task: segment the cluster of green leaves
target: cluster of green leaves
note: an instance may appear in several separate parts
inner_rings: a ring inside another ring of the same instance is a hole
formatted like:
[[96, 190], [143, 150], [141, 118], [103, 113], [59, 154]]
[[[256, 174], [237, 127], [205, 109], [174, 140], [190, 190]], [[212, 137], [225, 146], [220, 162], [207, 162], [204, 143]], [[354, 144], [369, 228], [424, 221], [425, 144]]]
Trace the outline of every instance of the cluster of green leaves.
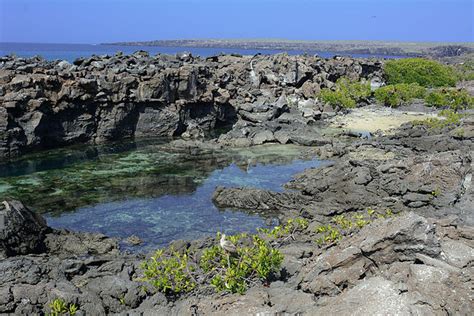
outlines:
[[463, 116], [462, 114], [454, 112], [453, 110], [442, 110], [438, 115], [444, 117], [444, 119], [433, 118], [429, 118], [424, 120], [419, 120], [411, 122], [414, 125], [423, 125], [429, 127], [427, 128], [436, 129], [451, 128], [455, 127], [459, 125]]
[[377, 212], [372, 209], [368, 209], [366, 214], [362, 214], [360, 213], [354, 214], [350, 217], [346, 217], [345, 215], [340, 215], [334, 216], [331, 220], [333, 224], [324, 225], [316, 227], [316, 232], [320, 236], [315, 240], [319, 245], [337, 243], [347, 233], [357, 229], [360, 229], [371, 223], [374, 219], [379, 218], [387, 218], [393, 216], [393, 212], [389, 209], [384, 212]]
[[292, 235], [296, 232], [305, 230], [308, 226], [308, 220], [303, 218], [296, 218], [294, 219], [290, 219], [283, 225], [276, 226], [272, 229], [262, 228], [258, 229], [258, 231], [274, 238], [278, 238], [285, 237]]
[[[232, 236], [227, 236], [228, 240], [237, 245], [237, 253], [231, 254], [227, 253], [218, 245], [204, 249], [199, 260], [187, 253], [180, 253], [173, 250], [167, 251], [163, 249], [157, 250], [154, 256], [142, 263], [143, 276], [141, 280], [150, 284], [158, 291], [168, 294], [177, 294], [192, 291], [198, 284], [197, 279], [214, 287], [218, 291], [228, 291], [234, 293], [244, 293], [251, 282], [255, 282], [259, 279], [266, 280], [272, 271], [277, 271], [280, 267], [284, 257], [278, 250], [273, 248], [263, 239], [256, 235], [239, 234]], [[217, 239], [221, 238], [219, 233]]]
[[[245, 246], [237, 247], [237, 253], [231, 255], [226, 253], [223, 249], [218, 246], [214, 246], [205, 250], [202, 255], [200, 262], [200, 266], [205, 274], [210, 275], [210, 284], [218, 291], [229, 291], [233, 293], [245, 293], [250, 282], [256, 278], [266, 280], [272, 271], [277, 271], [280, 267], [283, 260], [283, 256], [278, 250], [274, 249], [263, 239], [254, 234], [251, 238], [251, 245]], [[244, 234], [229, 236], [229, 240], [235, 244], [238, 244], [243, 239], [248, 237]]]
[[431, 193], [433, 197], [437, 197], [441, 195], [441, 190], [438, 188], [435, 189], [435, 190], [431, 192]]
[[430, 106], [439, 107], [448, 107], [455, 111], [471, 108], [474, 106], [474, 98], [466, 90], [462, 89], [449, 89], [444, 88], [440, 89], [437, 89], [431, 92], [427, 95], [425, 99], [426, 103]]
[[59, 298], [55, 298], [49, 305], [50, 311], [49, 315], [53, 316], [66, 315], [71, 315], [71, 316], [75, 315], [78, 309], [77, 305], [72, 303], [68, 304], [63, 300]]
[[459, 81], [463, 81], [474, 80], [474, 56], [472, 53], [469, 58], [468, 58], [463, 62], [452, 66], [456, 74]]
[[357, 106], [357, 104], [370, 97], [371, 93], [370, 83], [364, 83], [350, 80], [346, 78], [339, 78], [336, 83], [334, 89], [330, 89], [326, 88], [321, 90], [320, 95], [319, 95], [322, 101], [330, 105], [334, 108], [340, 107], [343, 108], [353, 108]]
[[410, 84], [404, 83], [382, 86], [374, 92], [375, 99], [379, 102], [387, 106], [393, 107], [397, 107], [401, 105], [405, 104], [415, 99], [423, 99], [426, 94], [426, 88], [422, 87], [417, 83], [412, 83]]
[[316, 231], [318, 234], [322, 234], [322, 236], [315, 240], [319, 245], [325, 244], [330, 244], [336, 242], [337, 242], [341, 239], [343, 235], [341, 234], [340, 230], [333, 226], [329, 224], [317, 227]]
[[461, 138], [460, 139], [464, 138], [465, 134], [465, 132], [464, 128], [458, 128], [453, 131], [453, 136], [457, 138]]
[[396, 84], [405, 83], [407, 84], [416, 83], [424, 87], [433, 87], [454, 86], [457, 81], [457, 77], [455, 71], [450, 67], [435, 61], [421, 58], [406, 58], [404, 59], [390, 60], [385, 63], [384, 70], [387, 81], [390, 84]]
[[153, 286], [159, 291], [165, 293], [175, 293], [188, 292], [194, 289], [196, 285], [191, 273], [194, 271], [194, 267], [190, 263], [189, 257], [187, 253], [182, 254], [172, 249], [169, 254], [163, 249], [158, 249], [151, 258], [143, 262], [141, 266], [144, 276], [142, 280], [147, 282]]
[[386, 209], [385, 212], [377, 212], [377, 211], [372, 209], [369, 209], [368, 208], [367, 213], [371, 219], [380, 218], [384, 219], [386, 218], [390, 218], [394, 216], [396, 216], [395, 215], [391, 209]]
[[394, 84], [381, 87], [374, 92], [375, 99], [379, 102], [387, 106], [393, 107], [397, 107], [401, 105], [406, 104], [414, 99], [424, 99], [428, 106], [441, 107], [448, 107], [455, 111], [471, 108], [474, 106], [474, 98], [465, 89], [443, 88], [435, 89], [429, 92], [423, 87], [416, 83], [407, 84], [403, 83], [401, 84]]

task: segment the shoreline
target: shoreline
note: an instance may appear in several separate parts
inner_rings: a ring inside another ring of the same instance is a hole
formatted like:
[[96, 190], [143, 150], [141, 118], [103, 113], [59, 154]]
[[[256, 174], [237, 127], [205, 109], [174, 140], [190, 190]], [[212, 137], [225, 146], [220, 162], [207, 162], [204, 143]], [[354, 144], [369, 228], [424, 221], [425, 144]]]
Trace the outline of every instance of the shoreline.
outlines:
[[474, 50], [474, 45], [469, 42], [407, 42], [385, 41], [343, 41], [322, 41], [276, 40], [251, 40], [201, 39], [190, 39], [188, 40], [166, 40], [101, 43], [106, 45], [161, 46], [176, 46], [202, 48], [258, 49], [279, 50], [313, 51], [332, 52], [342, 54], [373, 54], [416, 57], [428, 54], [429, 50], [434, 51], [442, 47], [455, 46], [462, 46], [470, 50]]

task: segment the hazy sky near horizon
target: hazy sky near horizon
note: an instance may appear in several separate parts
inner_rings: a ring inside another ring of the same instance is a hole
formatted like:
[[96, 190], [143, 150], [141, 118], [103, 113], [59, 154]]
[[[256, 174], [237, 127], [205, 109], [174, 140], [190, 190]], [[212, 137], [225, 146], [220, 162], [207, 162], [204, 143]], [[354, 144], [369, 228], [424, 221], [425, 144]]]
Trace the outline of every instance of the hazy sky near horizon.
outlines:
[[454, 41], [473, 42], [474, 0], [0, 0], [0, 42], [90, 43], [125, 41], [140, 41], [160, 39], [249, 38], [271, 38], [301, 40], [375, 40], [398, 41]]

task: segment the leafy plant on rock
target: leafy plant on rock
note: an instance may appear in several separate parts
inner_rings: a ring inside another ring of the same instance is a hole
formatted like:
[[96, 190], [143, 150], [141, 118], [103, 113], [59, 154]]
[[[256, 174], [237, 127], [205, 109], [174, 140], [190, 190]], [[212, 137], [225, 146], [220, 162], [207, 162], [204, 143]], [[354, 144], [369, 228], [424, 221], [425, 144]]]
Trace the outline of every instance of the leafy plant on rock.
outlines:
[[343, 235], [341, 234], [340, 230], [336, 228], [329, 224], [327, 225], [319, 226], [316, 231], [318, 233], [323, 235], [317, 239], [316, 240], [316, 241], [319, 245], [332, 243], [337, 242], [342, 239]]
[[300, 232], [308, 228], [308, 220], [299, 217], [294, 219], [290, 219], [283, 225], [276, 226], [272, 230], [265, 228], [258, 229], [259, 232], [267, 235], [273, 238], [291, 237], [294, 234], [299, 231]]
[[374, 219], [381, 218], [388, 218], [393, 216], [393, 212], [389, 209], [384, 212], [378, 212], [372, 209], [368, 209], [366, 214], [360, 213], [356, 213], [351, 216], [339, 215], [334, 216], [331, 221], [333, 225], [329, 224], [316, 227], [316, 233], [320, 236], [316, 239], [316, 243], [320, 245], [337, 243], [346, 235], [356, 230], [361, 229], [372, 222]]
[[415, 83], [408, 84], [402, 83], [398, 84], [384, 86], [378, 89], [374, 93], [375, 99], [379, 102], [387, 106], [393, 107], [397, 107], [401, 105], [405, 104], [415, 99], [423, 99], [426, 94], [426, 89]]
[[464, 62], [456, 64], [452, 66], [455, 72], [458, 79], [458, 80], [463, 81], [467, 81], [474, 80], [474, 54], [470, 54], [466, 59]]
[[426, 103], [430, 106], [439, 107], [449, 107], [451, 110], [456, 111], [472, 108], [474, 105], [474, 98], [467, 91], [463, 89], [459, 90], [455, 89], [448, 89], [444, 88], [442, 89], [438, 89], [431, 92], [427, 95], [425, 99]]
[[357, 106], [357, 104], [367, 99], [371, 94], [371, 89], [369, 83], [364, 83], [350, 80], [346, 78], [339, 78], [333, 90], [328, 88], [322, 89], [319, 95], [322, 101], [330, 105], [334, 108], [340, 107], [343, 108], [353, 108]]
[[228, 236], [229, 241], [238, 246], [236, 253], [227, 253], [218, 245], [206, 248], [202, 252], [200, 256], [191, 256], [186, 252], [182, 253], [172, 250], [160, 249], [149, 259], [143, 262], [141, 267], [144, 276], [141, 280], [152, 285], [157, 291], [173, 295], [192, 291], [200, 284], [208, 284], [212, 286], [218, 291], [228, 291], [234, 293], [244, 293], [250, 284], [255, 283], [259, 280], [267, 280], [271, 273], [279, 269], [283, 260], [283, 256], [278, 250], [273, 248], [263, 239], [257, 235], [238, 234], [233, 236]]
[[194, 267], [190, 263], [189, 257], [187, 253], [182, 254], [172, 249], [170, 253], [166, 253], [164, 249], [158, 249], [150, 259], [143, 262], [141, 266], [144, 276], [142, 280], [147, 282], [153, 286], [158, 291], [169, 294], [174, 293], [189, 292], [195, 288], [196, 284], [191, 273], [194, 271]]
[[71, 315], [71, 316], [75, 315], [78, 310], [78, 308], [76, 304], [72, 303], [68, 304], [63, 299], [57, 298], [56, 297], [49, 305], [50, 310], [50, 314], [48, 314], [52, 316], [67, 315]]
[[459, 125], [463, 116], [462, 114], [455, 112], [451, 110], [443, 110], [439, 112], [439, 116], [444, 117], [444, 119], [433, 118], [429, 118], [424, 120], [419, 120], [411, 122], [414, 126], [421, 125], [425, 126], [431, 129], [453, 128]]
[[[256, 235], [252, 235], [250, 245], [237, 247], [237, 253], [233, 254], [226, 253], [223, 249], [218, 246], [214, 246], [204, 250], [200, 262], [200, 266], [205, 274], [210, 276], [210, 283], [218, 291], [226, 291], [243, 294], [251, 283], [255, 282], [256, 279], [267, 280], [271, 272], [277, 271], [280, 267], [283, 260], [283, 255], [277, 250], [270, 247], [266, 241]], [[229, 236], [229, 240], [235, 244], [237, 244], [243, 239], [248, 237], [244, 234], [241, 234], [233, 236]]]

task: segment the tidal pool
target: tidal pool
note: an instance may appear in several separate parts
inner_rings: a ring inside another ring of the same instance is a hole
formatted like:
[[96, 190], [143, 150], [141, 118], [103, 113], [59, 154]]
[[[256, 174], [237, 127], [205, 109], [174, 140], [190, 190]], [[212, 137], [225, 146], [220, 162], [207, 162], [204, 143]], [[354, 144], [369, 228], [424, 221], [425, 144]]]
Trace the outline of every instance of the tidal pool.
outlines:
[[135, 249], [143, 250], [164, 246], [175, 239], [194, 239], [221, 231], [230, 234], [243, 231], [253, 232], [257, 228], [266, 226], [273, 215], [216, 208], [210, 199], [217, 185], [232, 187], [242, 186], [282, 191], [282, 185], [291, 179], [293, 175], [307, 168], [320, 166], [323, 162], [314, 157], [306, 148], [290, 145], [272, 145], [241, 149], [232, 149], [186, 153], [177, 150], [162, 140], [144, 140], [137, 142], [131, 141], [101, 146], [86, 146], [57, 150], [25, 157], [12, 163], [0, 165], [0, 195], [19, 199], [45, 216], [50, 226], [80, 231], [97, 232], [122, 239], [135, 234], [145, 242]]

